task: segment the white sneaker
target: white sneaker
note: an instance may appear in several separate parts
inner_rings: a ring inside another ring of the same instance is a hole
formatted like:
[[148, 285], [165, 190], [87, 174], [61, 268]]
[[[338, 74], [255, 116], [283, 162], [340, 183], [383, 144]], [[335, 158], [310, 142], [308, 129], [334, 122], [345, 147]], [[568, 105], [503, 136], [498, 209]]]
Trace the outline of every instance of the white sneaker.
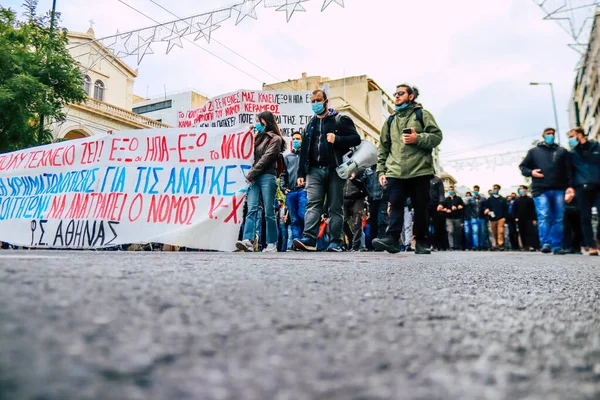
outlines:
[[236, 246], [237, 250], [244, 252], [254, 252], [254, 247], [250, 240], [246, 239], [245, 240], [239, 241], [236, 242]]
[[277, 249], [275, 244], [271, 243], [269, 243], [266, 248], [261, 251], [265, 253], [270, 253], [277, 252]]

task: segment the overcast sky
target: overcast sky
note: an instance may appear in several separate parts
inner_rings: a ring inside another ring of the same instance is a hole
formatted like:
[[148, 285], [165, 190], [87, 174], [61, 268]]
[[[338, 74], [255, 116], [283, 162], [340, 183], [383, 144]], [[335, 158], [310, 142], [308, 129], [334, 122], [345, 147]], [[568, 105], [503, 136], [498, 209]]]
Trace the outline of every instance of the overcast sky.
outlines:
[[[196, 43], [248, 73], [251, 77], [233, 68], [188, 42], [164, 55], [167, 46], [158, 44], [152, 47], [155, 54], [146, 56], [140, 66], [134, 92], [143, 96], [184, 90], [191, 88], [211, 96], [239, 89], [260, 89], [262, 83], [300, 77], [302, 72], [334, 78], [366, 74], [392, 94], [397, 83], [407, 82], [420, 87], [423, 106], [434, 114], [445, 136], [441, 146], [443, 160], [522, 150], [524, 154], [545, 127], [554, 125], [551, 97], [548, 86], [528, 86], [531, 81], [554, 82], [561, 132], [564, 138], [568, 128], [567, 107], [579, 55], [568, 47], [570, 37], [555, 23], [543, 20], [544, 14], [531, 0], [425, 0], [415, 1], [393, 0], [345, 0], [345, 9], [334, 2], [321, 13], [322, 0], [309, 0], [303, 4], [307, 11], [295, 13], [288, 24], [284, 13], [259, 5], [256, 10], [259, 20], [247, 18], [236, 26], [233, 18], [213, 33], [213, 38], [262, 67], [266, 72], [256, 68], [213, 40], [209, 45], [202, 38]], [[155, 24], [117, 0], [58, 0], [57, 8], [62, 14], [61, 25], [71, 30], [86, 32], [93, 18], [96, 37], [102, 37]], [[487, 187], [496, 181], [507, 186], [523, 182], [517, 167], [518, 163], [494, 170], [481, 166], [469, 171], [456, 171], [449, 163], [442, 166], [468, 187], [477, 183]], [[180, 0], [174, 1], [154, 0], [178, 16], [190, 16], [233, 4], [234, 0]], [[175, 18], [148, 0], [123, 0], [161, 23]], [[3, 5], [22, 11], [21, 0], [4, 0]], [[50, 9], [52, 0], [40, 0], [40, 11]], [[136, 68], [136, 58], [125, 60]]]

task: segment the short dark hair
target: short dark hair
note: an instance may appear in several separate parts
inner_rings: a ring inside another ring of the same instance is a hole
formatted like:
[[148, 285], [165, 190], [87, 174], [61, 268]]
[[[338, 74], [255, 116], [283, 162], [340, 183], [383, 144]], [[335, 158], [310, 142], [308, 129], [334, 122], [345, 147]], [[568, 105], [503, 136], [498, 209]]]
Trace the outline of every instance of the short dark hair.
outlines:
[[556, 132], [555, 128], [549, 127], [547, 128], [545, 128], [543, 132], [543, 134], [545, 134], [550, 131], [552, 131], [556, 133]]
[[579, 126], [574, 128], [571, 130], [577, 134], [581, 134], [585, 136], [587, 136], [583, 127], [581, 127]]
[[294, 131], [296, 132], [293, 132], [291, 136], [294, 137], [295, 135], [299, 135], [302, 136], [302, 134], [298, 131]]
[[416, 87], [406, 84], [400, 84], [395, 88], [405, 88], [407, 93], [410, 95], [414, 95], [414, 97], [413, 102], [414, 100], [415, 102], [419, 95], [419, 91]]
[[523, 184], [519, 186], [521, 187], [519, 188], [523, 189], [528, 190], [528, 186]]
[[451, 189], [454, 189], [454, 185], [451, 185], [447, 188]]
[[469, 191], [468, 190], [465, 194], [465, 196], [468, 196], [473, 194]]
[[312, 92], [312, 95], [315, 95], [319, 93], [322, 93], [324, 100], [326, 100], [328, 99], [327, 95], [325, 91], [320, 89], [317, 89]]
[[474, 185], [473, 188], [476, 189], [474, 188], [480, 189], [480, 186], [478, 185]]
[[494, 184], [493, 187], [496, 187], [497, 185], [499, 191], [501, 189], [501, 185], [497, 184]]

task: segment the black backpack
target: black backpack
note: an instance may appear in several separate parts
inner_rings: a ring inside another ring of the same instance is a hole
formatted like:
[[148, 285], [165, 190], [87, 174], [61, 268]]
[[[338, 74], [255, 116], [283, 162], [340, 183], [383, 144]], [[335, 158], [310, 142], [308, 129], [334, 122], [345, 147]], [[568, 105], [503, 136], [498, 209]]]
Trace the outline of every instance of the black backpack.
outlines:
[[[421, 125], [424, 130], [425, 124], [424, 126], [423, 112], [422, 108], [417, 108], [414, 113], [417, 120]], [[391, 115], [390, 116], [387, 121], [388, 131], [389, 133], [391, 130], [391, 125], [396, 115], [395, 113]]]

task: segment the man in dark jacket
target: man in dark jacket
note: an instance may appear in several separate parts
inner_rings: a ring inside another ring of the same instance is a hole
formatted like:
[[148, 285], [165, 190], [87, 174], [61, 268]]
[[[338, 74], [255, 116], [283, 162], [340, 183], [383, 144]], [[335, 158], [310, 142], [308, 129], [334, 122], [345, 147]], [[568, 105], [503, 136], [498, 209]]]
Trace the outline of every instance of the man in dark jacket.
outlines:
[[380, 137], [377, 172], [382, 185], [388, 184], [390, 207], [390, 218], [386, 238], [379, 238], [373, 241], [374, 250], [396, 253], [400, 251], [399, 241], [404, 225], [404, 210], [406, 198], [410, 196], [412, 206], [414, 210], [413, 227], [416, 244], [415, 254], [431, 254], [427, 247], [428, 225], [427, 209], [429, 201], [428, 195], [430, 180], [434, 174], [433, 150], [442, 142], [442, 133], [431, 113], [424, 109], [416, 100], [419, 94], [418, 90], [409, 85], [402, 84], [397, 86], [395, 95], [396, 111], [390, 119], [384, 123]]
[[298, 132], [294, 132], [292, 136], [292, 149], [291, 153], [285, 156], [286, 170], [281, 173], [280, 180], [280, 189], [286, 196], [286, 204], [288, 211], [292, 234], [292, 240], [297, 239], [302, 237], [304, 226], [304, 217], [306, 213], [307, 202], [307, 195], [304, 186], [298, 186], [298, 178], [299, 156], [300, 150], [302, 143], [302, 135]]
[[369, 216], [368, 223], [370, 228], [371, 238], [366, 242], [366, 246], [369, 250], [373, 250], [372, 243], [373, 239], [385, 236], [385, 232], [388, 224], [388, 214], [387, 210], [388, 206], [387, 192], [387, 188], [383, 187], [380, 185], [376, 171], [376, 165], [375, 165], [365, 169], [362, 180], [365, 183], [368, 194], [369, 210]]
[[600, 243], [600, 219], [599, 219], [597, 235], [595, 241], [592, 225], [592, 214], [591, 210], [594, 206], [600, 213], [600, 143], [588, 139], [582, 127], [573, 128], [569, 133], [569, 144], [572, 148], [569, 154], [570, 158], [569, 188], [566, 195], [574, 195], [577, 200], [581, 221], [584, 241], [584, 245], [588, 250], [588, 254], [594, 256], [598, 256], [598, 246]]
[[449, 186], [448, 194], [443, 203], [443, 210], [446, 214], [446, 231], [447, 229], [449, 248], [452, 250], [457, 250], [461, 249], [461, 243], [463, 223], [464, 203], [461, 197], [457, 195], [454, 189], [454, 186]]
[[[472, 233], [472, 245], [473, 250], [481, 250], [485, 248], [486, 217], [485, 213], [486, 205], [486, 199], [480, 195], [480, 188], [478, 185], [474, 185], [473, 190], [473, 196], [467, 200], [466, 207], [468, 209], [466, 215], [468, 215], [470, 219], [469, 227], [466, 229]], [[467, 222], [465, 222], [465, 227], [467, 226]]]
[[327, 251], [340, 252], [341, 248], [343, 221], [343, 196], [345, 181], [338, 176], [336, 169], [342, 162], [343, 155], [349, 151], [351, 147], [360, 145], [361, 139], [351, 118], [338, 114], [334, 109], [328, 109], [328, 99], [326, 93], [321, 90], [315, 90], [311, 96], [312, 108], [315, 115], [309, 122], [304, 133], [301, 147], [297, 182], [298, 186], [306, 185], [308, 202], [303, 238], [294, 240], [293, 247], [297, 250], [316, 251], [316, 243], [322, 211], [326, 196], [329, 207], [328, 213], [329, 217], [330, 241]]
[[519, 195], [514, 201], [512, 209], [512, 216], [516, 224], [518, 233], [523, 250], [535, 251], [535, 237], [536, 233], [536, 213], [534, 201], [528, 194], [528, 187], [524, 185], [521, 185], [518, 191]]
[[484, 212], [490, 219], [492, 234], [492, 250], [504, 251], [504, 239], [505, 221], [508, 214], [508, 205], [506, 199], [500, 195], [501, 186], [497, 184], [494, 184], [492, 194], [486, 202], [486, 208]]
[[434, 175], [430, 181], [430, 185], [428, 211], [430, 230], [433, 234], [430, 237], [429, 245], [431, 249], [446, 250], [446, 240], [445, 219], [443, 211], [443, 206], [445, 190], [442, 179]]
[[538, 219], [538, 229], [543, 253], [565, 254], [562, 248], [563, 243], [564, 229], [563, 224], [565, 201], [565, 190], [568, 184], [568, 177], [569, 163], [567, 150], [555, 144], [555, 129], [548, 128], [543, 131], [543, 141], [534, 148], [530, 149], [520, 165], [520, 169], [525, 177], [532, 177], [532, 193], [536, 208]]

